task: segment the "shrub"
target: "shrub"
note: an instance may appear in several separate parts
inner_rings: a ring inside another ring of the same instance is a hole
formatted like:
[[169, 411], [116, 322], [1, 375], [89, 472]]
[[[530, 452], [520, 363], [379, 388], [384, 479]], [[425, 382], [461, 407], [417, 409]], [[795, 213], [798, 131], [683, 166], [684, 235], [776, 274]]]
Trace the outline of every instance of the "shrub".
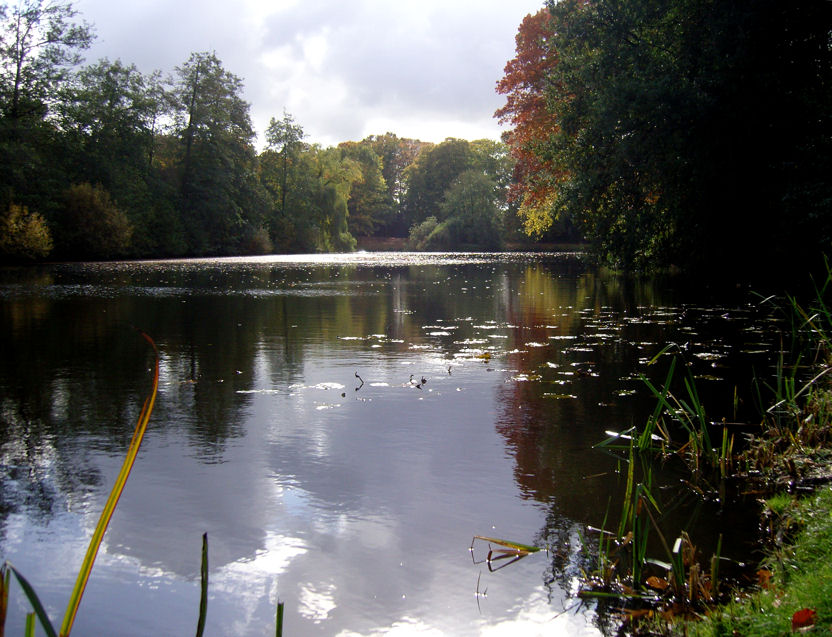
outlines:
[[9, 260], [33, 260], [46, 257], [51, 251], [53, 247], [53, 242], [50, 230], [46, 221], [39, 213], [30, 213], [26, 207], [10, 203], [8, 208], [0, 217], [0, 257]]

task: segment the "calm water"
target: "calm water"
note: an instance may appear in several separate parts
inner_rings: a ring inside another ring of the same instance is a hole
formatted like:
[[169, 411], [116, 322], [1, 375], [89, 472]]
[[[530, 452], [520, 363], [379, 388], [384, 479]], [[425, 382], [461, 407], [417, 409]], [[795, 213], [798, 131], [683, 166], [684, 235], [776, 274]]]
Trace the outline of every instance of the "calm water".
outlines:
[[[617, 460], [592, 447], [610, 431], [641, 423], [654, 404], [637, 373], [661, 379], [662, 365], [645, 365], [669, 340], [682, 344], [716, 419], [728, 413], [736, 383], [741, 395], [748, 390], [747, 368], [766, 370], [778, 342], [778, 324], [757, 310], [741, 290], [724, 297], [658, 280], [636, 281], [588, 273], [573, 255], [355, 255], [75, 265], [0, 270], [0, 553], [29, 577], [58, 625], [95, 522], [121, 463], [150, 380], [151, 353], [132, 325], [151, 333], [162, 352], [159, 398], [141, 451], [104, 543], [73, 630], [73, 635], [192, 635], [198, 610], [201, 535], [207, 531], [210, 544], [209, 635], [273, 635], [275, 602], [285, 601], [287, 635], [593, 635], [606, 628], [608, 617], [592, 606], [574, 604], [586, 525], [599, 525], [623, 493]], [[753, 520], [743, 508], [703, 504], [674, 488], [663, 496], [679, 505], [670, 512], [696, 531], [704, 547], [721, 528], [735, 529], [724, 552], [746, 556], [753, 547]], [[468, 550], [476, 533], [553, 547], [493, 573], [481, 562], [487, 549]], [[9, 632], [21, 635], [27, 604], [15, 586], [10, 603]]]

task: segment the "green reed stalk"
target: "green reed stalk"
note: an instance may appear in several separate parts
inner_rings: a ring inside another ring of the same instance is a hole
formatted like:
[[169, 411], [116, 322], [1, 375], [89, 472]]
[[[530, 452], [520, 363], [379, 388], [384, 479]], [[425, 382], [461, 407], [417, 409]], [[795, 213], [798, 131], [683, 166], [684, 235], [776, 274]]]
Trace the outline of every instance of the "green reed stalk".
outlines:
[[201, 563], [200, 598], [198, 622], [197, 628], [196, 637], [202, 637], [206, 621], [208, 596], [208, 575], [209, 571], [208, 564], [208, 544], [207, 533], [203, 534]]
[[276, 620], [276, 637], [282, 637], [283, 631], [284, 602], [278, 601], [277, 605]]
[[57, 633], [52, 625], [44, 608], [33, 588], [22, 574], [13, 566], [7, 562], [6, 565], [14, 575], [29, 601], [36, 615], [48, 637], [57, 637]]
[[10, 580], [10, 572], [4, 563], [0, 568], [0, 637], [4, 637], [4, 633], [5, 621], [7, 612]]

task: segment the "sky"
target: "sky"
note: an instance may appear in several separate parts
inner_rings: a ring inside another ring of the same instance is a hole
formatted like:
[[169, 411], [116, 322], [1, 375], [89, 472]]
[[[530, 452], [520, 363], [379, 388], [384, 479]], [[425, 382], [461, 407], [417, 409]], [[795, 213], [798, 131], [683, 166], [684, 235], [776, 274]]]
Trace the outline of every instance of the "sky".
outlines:
[[96, 40], [85, 56], [89, 63], [105, 58], [135, 65], [142, 71], [170, 73], [194, 52], [215, 51], [225, 68], [245, 81], [244, 98], [250, 103], [252, 122], [261, 139], [271, 117], [280, 119], [287, 110], [306, 131], [306, 141], [327, 146], [386, 132], [437, 143], [448, 137], [468, 139], [499, 138], [502, 129], [492, 115], [505, 101], [494, 89], [507, 61], [514, 57], [515, 35], [524, 16], [540, 9], [543, 0], [222, 0], [134, 0], [128, 4], [111, 0], [77, 0], [73, 3], [83, 19], [95, 26]]

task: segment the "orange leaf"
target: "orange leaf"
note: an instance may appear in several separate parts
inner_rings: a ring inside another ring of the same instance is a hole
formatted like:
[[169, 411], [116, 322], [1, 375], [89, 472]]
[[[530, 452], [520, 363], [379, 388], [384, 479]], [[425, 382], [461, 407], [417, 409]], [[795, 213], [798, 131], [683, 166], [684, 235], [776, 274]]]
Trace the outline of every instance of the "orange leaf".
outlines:
[[772, 572], [766, 569], [761, 569], [757, 571], [758, 583], [761, 588], [766, 589], [770, 589], [771, 585], [770, 581], [772, 577]]
[[794, 613], [792, 619], [792, 631], [802, 628], [812, 626], [815, 624], [817, 614], [815, 610], [806, 608], [805, 608]]

